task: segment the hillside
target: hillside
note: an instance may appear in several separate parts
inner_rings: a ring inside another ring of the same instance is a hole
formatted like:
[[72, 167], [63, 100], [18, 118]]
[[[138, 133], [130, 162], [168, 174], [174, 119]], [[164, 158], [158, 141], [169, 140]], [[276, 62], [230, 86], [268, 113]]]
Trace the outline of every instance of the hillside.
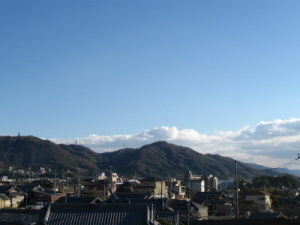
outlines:
[[[37, 170], [41, 167], [62, 170], [74, 170], [78, 167], [89, 171], [89, 173], [93, 173], [111, 169], [122, 175], [132, 176], [135, 173], [140, 176], [156, 176], [161, 177], [182, 175], [189, 170], [194, 174], [209, 175], [211, 174], [221, 179], [226, 179], [229, 177], [234, 177], [235, 165], [235, 161], [230, 158], [218, 155], [202, 154], [186, 147], [179, 146], [165, 142], [156, 142], [137, 149], [122, 149], [117, 151], [104, 153], [99, 154], [86, 147], [78, 145], [59, 145], [47, 140], [43, 140], [32, 136], [22, 136], [18, 137], [0, 137], [0, 168], [4, 169], [10, 167], [21, 168], [25, 169], [30, 167]], [[262, 175], [262, 173], [250, 166], [238, 161], [238, 172], [240, 177], [247, 178], [251, 178], [255, 176]], [[270, 175], [275, 173], [264, 173]]]
[[[156, 176], [167, 176], [169, 175], [174, 176], [185, 173], [188, 169], [195, 174], [209, 175], [211, 174], [225, 180], [229, 177], [234, 177], [235, 165], [235, 161], [231, 158], [208, 154], [204, 155], [186, 147], [179, 146], [165, 142], [156, 142], [150, 145], [146, 145], [138, 149], [124, 149], [113, 152], [103, 153], [100, 155], [108, 160], [102, 164], [105, 167], [111, 166], [120, 173], [129, 175], [135, 172], [141, 176], [149, 175]], [[246, 178], [251, 178], [262, 174], [248, 165], [238, 161], [238, 170], [239, 176]]]
[[6, 168], [10, 167], [21, 168], [30, 168], [37, 169], [41, 167], [63, 170], [75, 170], [76, 167], [84, 168], [90, 170], [98, 170], [99, 163], [104, 160], [100, 155], [83, 146], [77, 145], [58, 145], [50, 141], [41, 139], [31, 136], [21, 136], [19, 137], [0, 137], [0, 152], [1, 156], [0, 161], [0, 168]]

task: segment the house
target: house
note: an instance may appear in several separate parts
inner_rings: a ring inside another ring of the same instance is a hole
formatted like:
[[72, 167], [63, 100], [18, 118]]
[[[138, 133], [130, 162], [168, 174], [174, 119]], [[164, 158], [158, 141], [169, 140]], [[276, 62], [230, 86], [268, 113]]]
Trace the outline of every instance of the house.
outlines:
[[198, 192], [193, 196], [192, 201], [193, 201], [199, 204], [204, 204], [208, 206], [209, 210], [209, 215], [216, 215], [218, 211], [219, 215], [231, 215], [233, 204], [233, 199], [227, 197], [226, 193], [222, 192]]
[[145, 193], [127, 192], [116, 192], [110, 196], [107, 200], [106, 202], [113, 203], [129, 203], [133, 200], [137, 199], [142, 200], [151, 199], [155, 199], [154, 195], [151, 193]]
[[191, 201], [190, 207], [194, 209], [191, 209], [202, 219], [208, 219], [208, 207], [204, 204], [199, 204], [195, 202]]
[[[15, 186], [0, 186], [0, 193], [2, 197], [2, 206], [4, 203], [4, 207], [9, 207], [16, 208], [24, 201], [26, 193], [22, 192], [22, 190]], [[10, 200], [10, 202], [8, 202], [7, 198], [11, 199]]]
[[134, 192], [136, 186], [140, 184], [140, 181], [139, 183], [131, 181], [125, 181], [124, 183], [117, 186], [116, 191], [117, 192]]
[[7, 182], [8, 180], [8, 176], [2, 176], [1, 174], [0, 178], [0, 182]]
[[224, 199], [226, 198], [226, 194], [222, 192], [198, 192], [193, 195], [192, 199], [198, 203], [202, 203], [203, 201], [216, 202], [219, 200]]
[[160, 198], [169, 196], [168, 195], [168, 189], [166, 185], [166, 182], [160, 179], [158, 179], [155, 177], [147, 177], [147, 178], [140, 180], [140, 185], [137, 185], [135, 188], [135, 192], [142, 193], [140, 192], [149, 193], [153, 193], [155, 197]]
[[173, 208], [175, 212], [179, 213], [181, 219], [185, 221], [187, 221], [187, 215], [189, 215], [189, 219], [192, 220], [208, 219], [208, 207], [204, 204], [199, 204], [195, 202], [191, 201], [181, 200], [174, 200], [176, 201], [172, 201], [170, 206]]
[[185, 188], [186, 187], [182, 185], [180, 181], [172, 181], [174, 182], [169, 182], [167, 183], [168, 187], [168, 188], [170, 191], [169, 195], [173, 196], [175, 196], [170, 198], [172, 199], [176, 199], [180, 200], [181, 199], [185, 199], [186, 197]]
[[252, 211], [257, 210], [255, 211], [271, 210], [271, 197], [270, 199], [271, 194], [267, 192], [263, 191], [249, 191], [245, 193], [244, 200], [240, 201], [239, 204], [240, 209], [246, 211]]
[[35, 190], [34, 193], [35, 198], [40, 202], [43, 202], [44, 204], [49, 203], [53, 203], [59, 199], [60, 198], [65, 196], [65, 193], [51, 191], [39, 190]]
[[0, 209], [3, 208], [10, 207], [11, 205], [11, 200], [8, 196], [4, 194], [0, 194]]
[[40, 200], [35, 194], [36, 191], [46, 191], [39, 185], [17, 185], [18, 188], [24, 193], [25, 193], [25, 197], [23, 207], [36, 208], [40, 208], [44, 206], [46, 204], [41, 202], [41, 198]]
[[201, 179], [197, 180], [190, 180], [188, 184], [190, 186], [191, 196], [195, 193], [198, 192], [205, 192], [205, 181], [204, 179]]
[[232, 216], [233, 214], [234, 207], [233, 200], [234, 199], [222, 199], [215, 203], [215, 215], [226, 216]]
[[82, 195], [86, 197], [99, 197], [104, 200], [106, 200], [112, 193], [111, 186], [108, 182], [104, 181], [99, 181], [97, 182], [82, 182], [83, 187], [83, 191]]
[[186, 184], [187, 188], [186, 186], [187, 195], [189, 196], [192, 195], [197, 192], [203, 192], [205, 191], [206, 183], [205, 178], [201, 175], [193, 175], [191, 171], [187, 171], [185, 175], [184, 180]]

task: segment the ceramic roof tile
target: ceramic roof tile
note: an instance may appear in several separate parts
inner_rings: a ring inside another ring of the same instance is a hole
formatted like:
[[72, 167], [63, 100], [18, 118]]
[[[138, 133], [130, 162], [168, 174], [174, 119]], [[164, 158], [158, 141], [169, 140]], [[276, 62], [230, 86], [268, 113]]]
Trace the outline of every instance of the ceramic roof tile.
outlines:
[[46, 221], [48, 225], [77, 224], [102, 224], [127, 225], [131, 225], [138, 224], [136, 225], [146, 224], [149, 217], [149, 211], [147, 205], [135, 204], [52, 204], [49, 209], [50, 211], [50, 215], [47, 221]]
[[0, 212], [0, 221], [3, 222], [10, 222], [19, 223], [21, 224], [28, 225], [38, 221], [41, 216], [42, 216], [43, 212], [40, 210], [34, 210], [16, 209], [1, 209]]
[[102, 202], [103, 201], [99, 198], [93, 197], [67, 197], [67, 199], [64, 197], [62, 197], [58, 199], [54, 204], [63, 203], [68, 203], [72, 204], [79, 203], [87, 204], [92, 203], [96, 201], [98, 202]]

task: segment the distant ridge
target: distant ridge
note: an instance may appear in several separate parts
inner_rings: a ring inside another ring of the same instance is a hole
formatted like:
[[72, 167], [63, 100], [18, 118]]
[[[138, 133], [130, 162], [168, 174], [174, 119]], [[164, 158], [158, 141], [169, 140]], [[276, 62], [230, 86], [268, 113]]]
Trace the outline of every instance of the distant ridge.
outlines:
[[[136, 172], [142, 176], [146, 175], [161, 176], [175, 176], [183, 173], [188, 170], [192, 171], [194, 174], [205, 175], [205, 176], [212, 175], [222, 179], [228, 179], [228, 177], [234, 177], [235, 165], [235, 160], [228, 157], [224, 157], [219, 155], [205, 154], [205, 155], [188, 148], [168, 143], [164, 141], [160, 141], [147, 145], [137, 149], [128, 148], [112, 152], [103, 153], [100, 155], [108, 160], [102, 164], [105, 166], [111, 166], [121, 173]], [[238, 162], [238, 172], [240, 177], [249, 178], [263, 174], [245, 163]], [[272, 172], [270, 173], [263, 173], [266, 174], [277, 174]]]
[[[56, 144], [50, 141], [41, 139], [31, 136], [18, 136], [14, 137], [4, 136], [0, 136], [0, 168], [4, 169], [10, 167], [21, 168], [25, 169], [29, 167], [37, 169], [41, 167], [62, 170], [76, 170], [77, 167], [88, 170], [90, 174], [110, 169], [117, 172], [122, 175], [131, 176], [136, 173], [139, 176], [153, 176], [162, 177], [183, 175], [186, 171], [191, 170], [194, 174], [205, 175], [212, 175], [222, 179], [228, 179], [228, 177], [234, 177], [235, 162], [232, 158], [209, 154], [202, 154], [189, 148], [168, 143], [164, 141], [160, 141], [146, 145], [136, 149], [130, 148], [122, 149], [112, 152], [108, 152], [99, 154], [86, 147], [79, 145], [70, 145]], [[272, 175], [277, 173], [273, 171], [269, 171], [264, 173], [242, 162], [238, 162], [238, 172], [239, 176], [247, 179], [263, 174]]]
[[13, 167], [26, 169], [30, 167], [38, 170], [40, 167], [65, 170], [74, 170], [78, 167], [90, 170], [98, 170], [98, 165], [103, 159], [100, 155], [83, 146], [77, 145], [59, 145], [47, 140], [43, 140], [32, 136], [18, 136], [14, 137], [6, 136], [0, 136], [0, 168], [4, 168]]
[[[300, 177], [300, 170], [292, 170], [284, 168], [277, 168], [273, 170], [276, 171], [279, 173], [285, 174], [289, 174]], [[269, 170], [273, 168], [262, 166], [263, 165], [259, 165], [252, 163], [245, 163], [252, 167], [260, 170]]]

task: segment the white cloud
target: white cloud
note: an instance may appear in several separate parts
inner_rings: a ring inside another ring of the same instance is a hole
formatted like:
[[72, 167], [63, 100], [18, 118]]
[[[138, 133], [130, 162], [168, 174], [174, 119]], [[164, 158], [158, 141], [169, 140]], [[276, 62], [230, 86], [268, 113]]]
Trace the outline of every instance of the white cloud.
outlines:
[[267, 166], [276, 167], [282, 165], [287, 162], [294, 160], [299, 152], [300, 140], [300, 119], [293, 119], [285, 120], [263, 121], [258, 123], [254, 129], [246, 126], [236, 132], [228, 131], [218, 131], [213, 135], [200, 134], [196, 130], [190, 129], [179, 130], [175, 127], [168, 127], [164, 126], [147, 130], [137, 134], [118, 135], [108, 136], [102, 136], [93, 134], [87, 137], [70, 139], [51, 139], [57, 143], [72, 144], [77, 143], [88, 147], [97, 152], [104, 152], [116, 150], [126, 147], [131, 148], [138, 148], [144, 145], [152, 143], [156, 141], [165, 141], [179, 145], [189, 147], [204, 154], [208, 153], [226, 156], [245, 162], [255, 163]]

